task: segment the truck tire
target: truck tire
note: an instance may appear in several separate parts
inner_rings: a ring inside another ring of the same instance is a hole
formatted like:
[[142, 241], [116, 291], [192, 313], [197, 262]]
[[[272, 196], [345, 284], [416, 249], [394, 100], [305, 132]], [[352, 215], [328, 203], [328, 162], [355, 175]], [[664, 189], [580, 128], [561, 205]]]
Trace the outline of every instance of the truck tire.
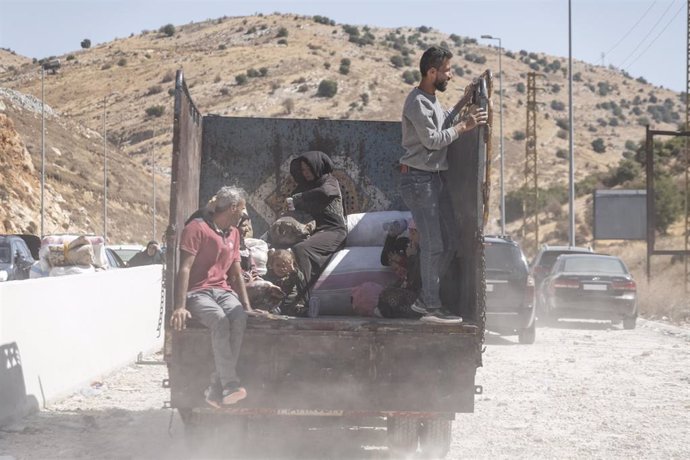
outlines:
[[185, 425], [185, 437], [190, 454], [194, 457], [200, 456], [202, 457], [241, 458], [248, 431], [248, 417], [223, 414], [217, 414], [204, 412], [200, 413], [190, 411], [183, 416], [180, 410], [181, 417]]
[[393, 417], [389, 416], [387, 419], [387, 438], [389, 451], [393, 453], [394, 458], [403, 457], [414, 454], [417, 450], [420, 430], [420, 423], [419, 419], [412, 417]]
[[449, 453], [452, 436], [452, 420], [442, 419], [439, 418], [435, 419], [423, 420], [420, 436], [420, 446], [423, 457], [430, 459], [443, 459]]
[[524, 344], [534, 344], [536, 337], [536, 318], [530, 326], [524, 329], [520, 329], [518, 332], [519, 343]]

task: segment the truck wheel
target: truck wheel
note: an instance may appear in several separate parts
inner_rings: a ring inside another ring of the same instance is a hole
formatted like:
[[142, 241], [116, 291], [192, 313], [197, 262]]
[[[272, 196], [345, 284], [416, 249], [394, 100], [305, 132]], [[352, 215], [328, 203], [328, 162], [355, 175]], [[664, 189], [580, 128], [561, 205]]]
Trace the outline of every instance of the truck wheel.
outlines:
[[408, 417], [389, 417], [387, 419], [387, 431], [388, 447], [395, 457], [403, 457], [415, 453], [417, 449], [419, 437], [420, 425], [418, 418]]
[[626, 330], [630, 330], [635, 329], [637, 316], [632, 316], [634, 317], [625, 317], [623, 320], [623, 328]]
[[423, 421], [420, 436], [420, 447], [424, 458], [437, 459], [442, 459], [447, 455], [450, 449], [452, 434], [452, 421], [444, 419], [430, 419]]
[[536, 337], [536, 319], [530, 326], [524, 329], [520, 329], [518, 332], [519, 343], [524, 344], [534, 344]]
[[184, 416], [180, 413], [185, 424], [185, 436], [188, 448], [193, 457], [197, 456], [214, 458], [218, 457], [231, 458], [235, 456], [241, 457], [248, 430], [248, 417], [222, 414], [191, 412]]

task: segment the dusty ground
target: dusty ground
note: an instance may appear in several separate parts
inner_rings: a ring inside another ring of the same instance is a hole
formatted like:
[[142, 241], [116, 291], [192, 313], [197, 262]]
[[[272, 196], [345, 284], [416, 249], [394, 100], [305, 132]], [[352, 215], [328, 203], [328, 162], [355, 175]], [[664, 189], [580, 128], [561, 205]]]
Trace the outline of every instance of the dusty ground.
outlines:
[[[448, 458], [690, 458], [690, 330], [643, 321], [636, 330], [626, 331], [600, 323], [562, 323], [558, 328], [539, 328], [535, 346], [517, 345], [514, 338], [488, 337], [484, 368], [478, 371], [477, 382], [484, 386], [484, 394], [476, 398], [476, 413], [458, 416], [455, 422], [452, 448]], [[185, 445], [181, 420], [174, 414], [169, 436], [170, 410], [160, 409], [169, 395], [159, 384], [166, 375], [164, 366], [132, 365], [104, 379], [101, 386], [88, 388], [18, 424], [0, 430], [0, 459], [87, 458], [199, 458]], [[390, 458], [385, 447], [385, 431], [380, 428], [350, 430], [322, 425], [316, 430], [307, 431], [292, 424], [251, 426], [249, 458]]]

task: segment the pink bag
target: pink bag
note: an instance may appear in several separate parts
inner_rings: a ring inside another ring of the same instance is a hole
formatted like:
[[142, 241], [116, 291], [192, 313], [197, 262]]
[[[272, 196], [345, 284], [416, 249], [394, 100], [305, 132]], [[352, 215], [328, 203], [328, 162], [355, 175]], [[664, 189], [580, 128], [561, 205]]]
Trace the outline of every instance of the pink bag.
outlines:
[[352, 289], [352, 308], [355, 314], [362, 316], [377, 316], [375, 310], [377, 306], [380, 293], [383, 291], [384, 287], [380, 284], [373, 282], [365, 282]]

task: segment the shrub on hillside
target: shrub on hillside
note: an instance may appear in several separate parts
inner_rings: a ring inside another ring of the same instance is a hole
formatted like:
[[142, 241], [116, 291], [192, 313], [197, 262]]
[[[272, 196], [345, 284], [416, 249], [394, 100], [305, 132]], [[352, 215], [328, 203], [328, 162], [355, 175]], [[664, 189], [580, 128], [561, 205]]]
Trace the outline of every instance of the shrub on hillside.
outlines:
[[251, 78], [255, 78], [260, 76], [260, 72], [257, 70], [253, 68], [251, 68], [246, 71], [247, 76]]
[[239, 74], [235, 76], [235, 80], [238, 85], [244, 85], [248, 82], [248, 78], [246, 74]]
[[517, 92], [522, 94], [523, 93], [525, 92], [526, 88], [524, 83], [520, 82], [518, 84], [517, 82], [516, 88]]
[[159, 117], [163, 115], [165, 111], [165, 107], [161, 105], [154, 105], [156, 106], [151, 106], [147, 108], [146, 108], [145, 112], [147, 116], [152, 117]]
[[80, 44], [82, 49], [87, 49], [91, 47], [91, 40], [87, 38], [86, 38], [82, 40]]
[[311, 18], [317, 23], [333, 26], [335, 25], [335, 21], [324, 16], [316, 15]]
[[167, 24], [165, 25], [160, 27], [159, 32], [160, 33], [165, 35], [166, 36], [170, 37], [174, 35], [176, 31], [175, 26], [172, 24]]
[[122, 58], [118, 60], [117, 65], [123, 67], [127, 65], [127, 60], [126, 58]]
[[266, 67], [263, 67], [259, 68], [259, 73], [261, 77], [265, 77], [268, 73], [269, 69]]
[[552, 100], [551, 103], [551, 109], [552, 109], [556, 111], [563, 111], [565, 110], [565, 106], [563, 102], [555, 100]]
[[288, 32], [287, 28], [283, 27], [280, 27], [276, 35], [277, 38], [286, 37], [288, 36]]
[[512, 136], [513, 140], [520, 141], [525, 139], [526, 137], [525, 132], [523, 131], [514, 131], [513, 135]]
[[606, 149], [605, 143], [603, 139], [601, 138], [596, 138], [595, 140], [591, 142], [592, 147], [595, 152], [598, 153], [605, 153]]
[[413, 84], [421, 80], [421, 74], [419, 70], [407, 70], [403, 72], [402, 77], [405, 83], [412, 85]]
[[333, 80], [322, 80], [319, 85], [317, 91], [317, 97], [323, 97], [330, 98], [336, 95], [338, 90], [337, 82]]
[[277, 41], [277, 44], [283, 45], [287, 45], [288, 43], [287, 39], [283, 38], [282, 38]]
[[403, 57], [400, 55], [395, 55], [390, 58], [391, 65], [392, 64], [395, 68], [399, 68], [403, 67]]
[[145, 95], [148, 96], [154, 95], [162, 92], [163, 90], [163, 88], [159, 85], [155, 85], [149, 87]]

